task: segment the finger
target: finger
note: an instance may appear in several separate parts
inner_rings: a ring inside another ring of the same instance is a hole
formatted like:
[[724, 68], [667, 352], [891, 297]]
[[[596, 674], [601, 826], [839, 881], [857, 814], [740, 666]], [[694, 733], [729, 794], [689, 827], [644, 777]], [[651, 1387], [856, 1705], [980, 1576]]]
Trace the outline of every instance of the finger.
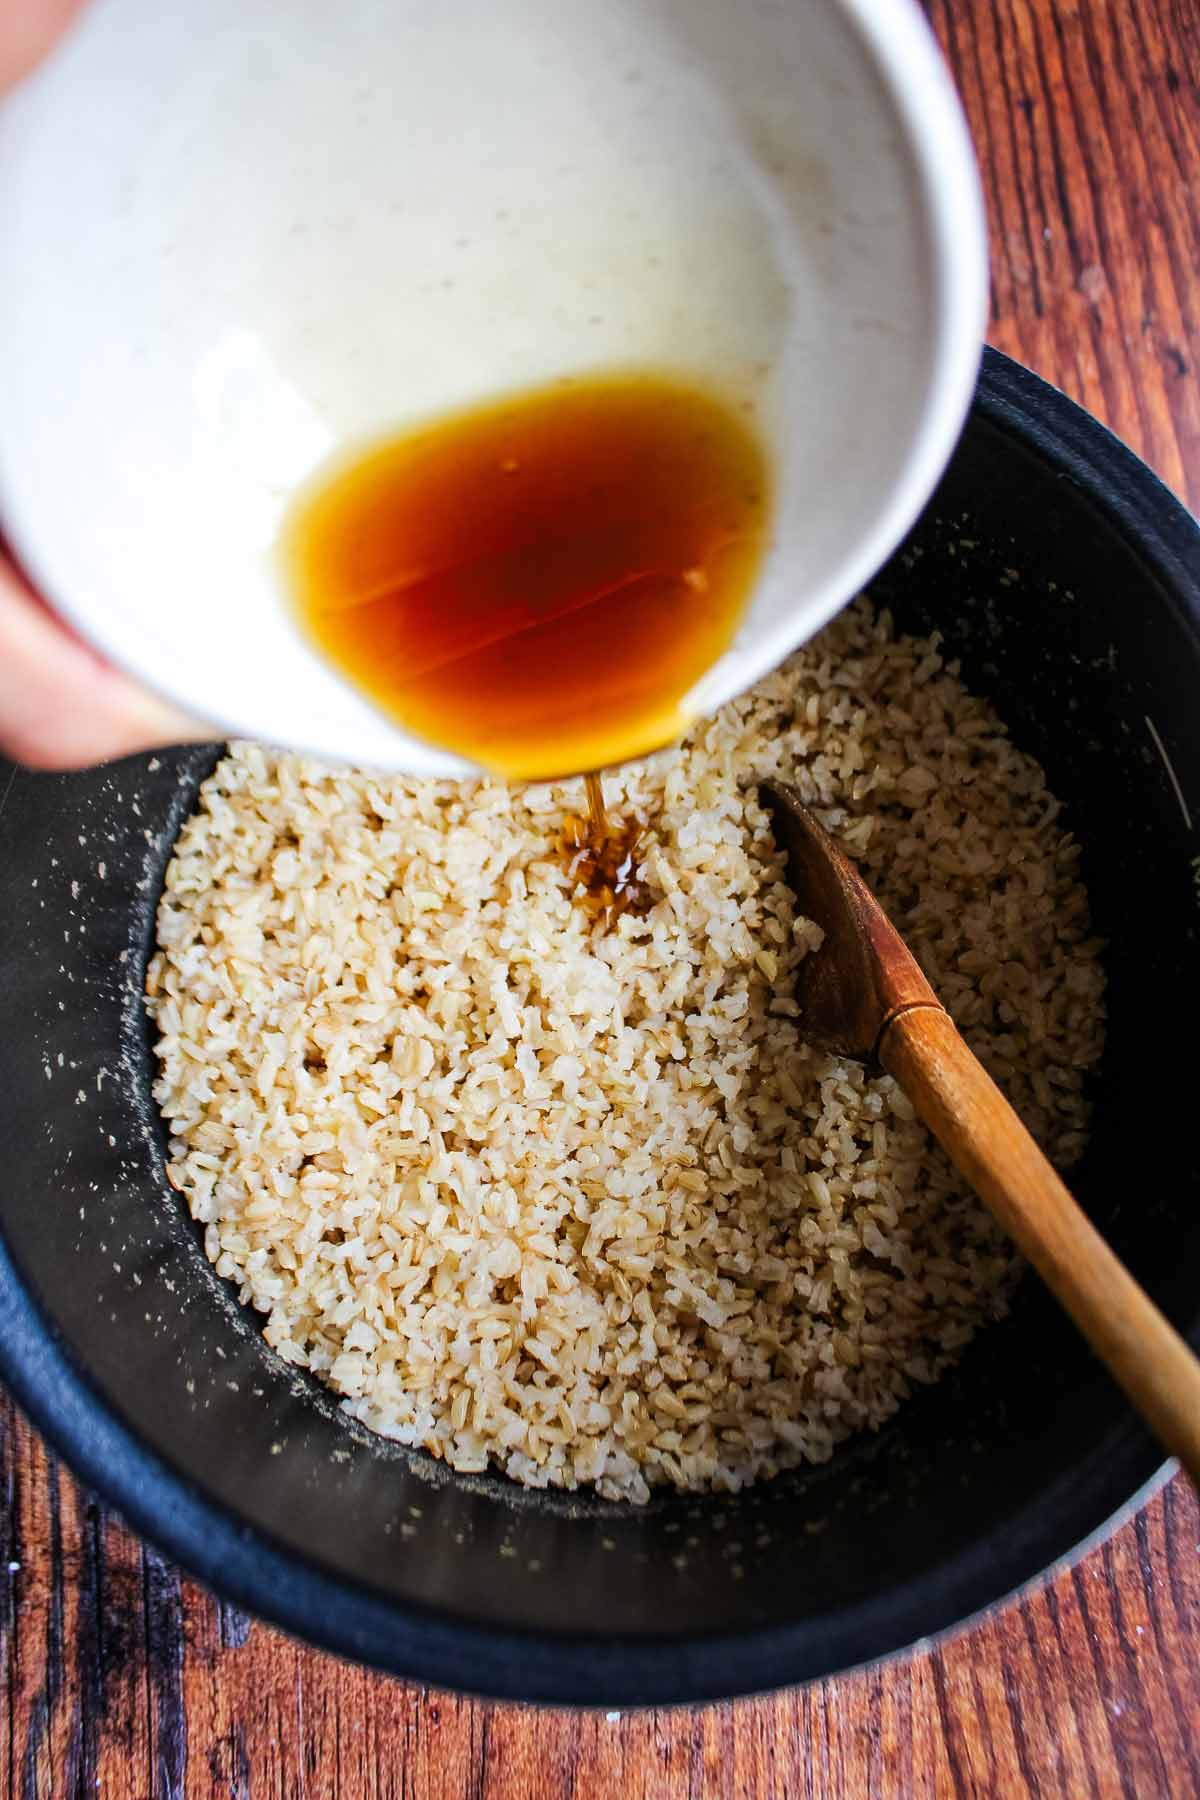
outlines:
[[0, 750], [31, 767], [60, 770], [81, 767], [139, 751], [185, 741], [202, 741], [214, 734], [107, 664], [40, 603], [11, 564], [0, 560]]
[[6, 91], [41, 60], [64, 32], [83, 0], [4, 0], [0, 7], [0, 92]]

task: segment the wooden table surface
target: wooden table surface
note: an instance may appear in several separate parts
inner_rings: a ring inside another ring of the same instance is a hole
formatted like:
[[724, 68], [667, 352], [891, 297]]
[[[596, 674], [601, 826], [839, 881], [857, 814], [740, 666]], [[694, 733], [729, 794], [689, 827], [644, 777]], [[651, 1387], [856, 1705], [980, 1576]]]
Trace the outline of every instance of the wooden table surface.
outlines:
[[[1180, 1479], [1076, 1567], [933, 1650], [780, 1697], [688, 1712], [599, 1717], [480, 1704], [400, 1684], [314, 1652], [224, 1606], [131, 1536], [58, 1465], [0, 1396], [0, 1795], [29, 1800], [311, 1797], [315, 1800], [654, 1796], [1125, 1795], [1135, 1797], [1200, 1794], [1200, 1511]], [[991, 340], [1049, 377], [1110, 424], [1194, 507], [1200, 506], [1200, 0], [930, 0], [930, 15], [954, 67], [974, 131], [989, 199], [993, 257]]]

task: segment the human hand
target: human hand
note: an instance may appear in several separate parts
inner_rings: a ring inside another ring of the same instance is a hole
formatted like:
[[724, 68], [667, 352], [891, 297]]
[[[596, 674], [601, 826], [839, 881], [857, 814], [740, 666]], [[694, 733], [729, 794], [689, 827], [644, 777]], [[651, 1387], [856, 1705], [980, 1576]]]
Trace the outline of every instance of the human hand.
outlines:
[[[0, 750], [22, 762], [42, 769], [66, 769], [210, 734], [108, 664], [59, 620], [32, 589], [0, 545]], [[81, 0], [2, 0], [0, 7], [0, 93], [6, 92], [43, 57], [68, 25]]]

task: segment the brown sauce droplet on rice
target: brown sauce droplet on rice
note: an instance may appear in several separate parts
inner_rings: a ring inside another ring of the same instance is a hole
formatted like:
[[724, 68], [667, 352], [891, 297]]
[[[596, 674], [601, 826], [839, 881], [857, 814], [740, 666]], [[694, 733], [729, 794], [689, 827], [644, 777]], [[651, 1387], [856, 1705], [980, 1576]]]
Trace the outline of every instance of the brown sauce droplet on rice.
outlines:
[[586, 775], [587, 810], [584, 815], [567, 814], [559, 842], [559, 853], [572, 883], [574, 898], [606, 929], [625, 911], [644, 916], [654, 899], [638, 871], [649, 833], [645, 822], [635, 817], [614, 821], [606, 807], [600, 774]]

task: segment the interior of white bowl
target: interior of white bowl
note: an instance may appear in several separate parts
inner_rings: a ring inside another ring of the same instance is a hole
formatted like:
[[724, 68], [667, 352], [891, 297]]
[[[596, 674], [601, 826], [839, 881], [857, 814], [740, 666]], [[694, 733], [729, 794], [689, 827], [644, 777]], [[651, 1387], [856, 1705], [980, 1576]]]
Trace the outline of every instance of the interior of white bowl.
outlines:
[[920, 508], [955, 440], [974, 375], [983, 310], [984, 258], [979, 204], [965, 128], [927, 29], [912, 0], [816, 0], [802, 6], [679, 0], [463, 0], [452, 11], [366, 0], [315, 10], [299, 0], [108, 0], [89, 9], [60, 53], [10, 101], [1, 119], [0, 500], [4, 528], [44, 591], [104, 651], [193, 712], [226, 728], [380, 765], [449, 773], [463, 765], [399, 732], [316, 656], [291, 623], [274, 550], [282, 514], [295, 489], [338, 452], [471, 401], [595, 370], [656, 369], [698, 380], [752, 406], [776, 462], [776, 525], [762, 580], [736, 643], [696, 693], [705, 708], [743, 687], [819, 626], [881, 562]]

